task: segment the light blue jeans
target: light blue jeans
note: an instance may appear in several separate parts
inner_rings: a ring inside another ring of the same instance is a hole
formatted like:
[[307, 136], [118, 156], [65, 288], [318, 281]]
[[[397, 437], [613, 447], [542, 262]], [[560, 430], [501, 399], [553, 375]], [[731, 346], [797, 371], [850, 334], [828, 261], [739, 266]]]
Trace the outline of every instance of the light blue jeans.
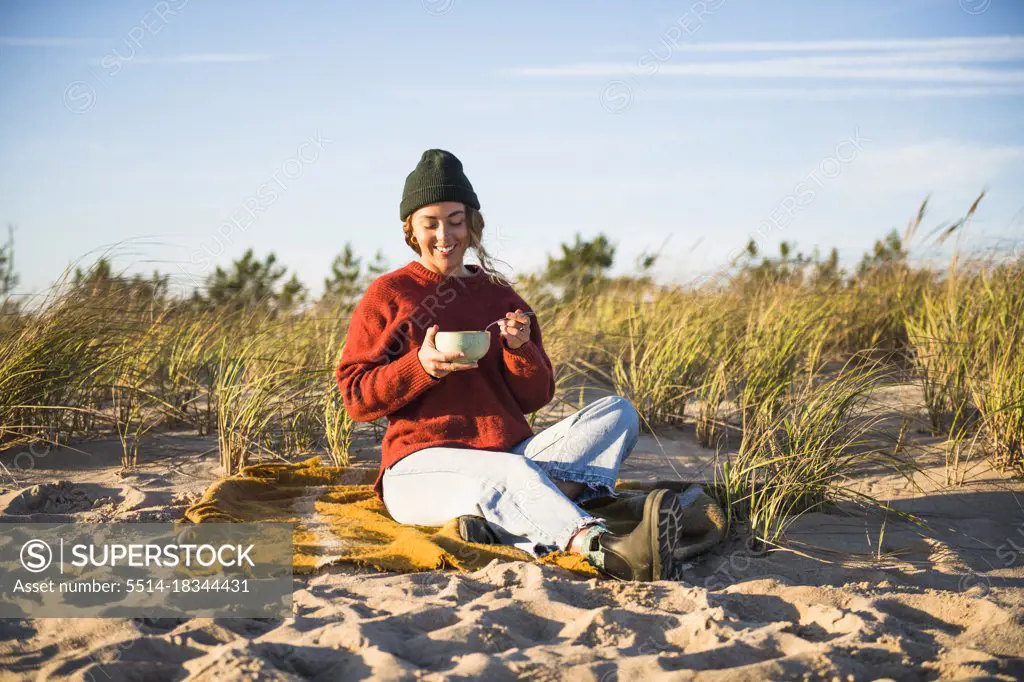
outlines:
[[595, 401], [543, 431], [521, 441], [508, 452], [445, 447], [426, 448], [410, 454], [386, 470], [383, 479], [383, 500], [393, 520], [403, 524], [438, 526], [462, 515], [480, 515], [490, 523], [504, 544], [514, 545], [536, 556], [566, 548], [576, 531], [599, 520], [585, 512], [557, 488], [553, 480], [584, 483], [587, 487], [577, 499], [580, 503], [590, 498], [613, 494], [620, 466], [636, 444], [639, 436], [639, 417], [631, 403], [618, 396], [608, 396]]

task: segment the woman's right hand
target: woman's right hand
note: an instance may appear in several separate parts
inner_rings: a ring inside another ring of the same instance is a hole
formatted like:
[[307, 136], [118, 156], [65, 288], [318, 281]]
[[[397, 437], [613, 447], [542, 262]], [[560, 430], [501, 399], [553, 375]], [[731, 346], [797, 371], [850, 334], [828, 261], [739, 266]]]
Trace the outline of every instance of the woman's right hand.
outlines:
[[452, 360], [466, 356], [461, 352], [444, 353], [438, 350], [435, 345], [435, 336], [440, 326], [436, 324], [427, 329], [424, 341], [418, 352], [418, 358], [424, 370], [435, 379], [439, 379], [454, 371], [478, 368], [478, 363], [464, 364], [451, 362]]

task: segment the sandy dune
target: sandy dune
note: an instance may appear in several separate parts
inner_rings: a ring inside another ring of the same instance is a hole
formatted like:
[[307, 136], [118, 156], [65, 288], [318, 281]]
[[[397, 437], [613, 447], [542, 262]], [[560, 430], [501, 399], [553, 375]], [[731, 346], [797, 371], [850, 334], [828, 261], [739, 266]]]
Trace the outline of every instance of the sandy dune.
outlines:
[[[614, 680], [685, 679], [1024, 679], [1024, 513], [1018, 499], [1024, 488], [979, 465], [972, 473], [972, 483], [956, 489], [944, 486], [941, 457], [935, 449], [917, 461], [926, 465], [910, 480], [886, 471], [865, 471], [858, 484], [927, 522], [926, 529], [889, 516], [854, 514], [845, 510], [806, 515], [791, 526], [788, 550], [756, 555], [737, 539], [692, 566], [689, 582], [637, 584], [579, 580], [560, 570], [528, 563], [494, 563], [474, 573], [379, 574], [343, 566], [295, 583], [293, 618], [282, 620], [143, 620], [53, 619], [0, 621], [0, 679], [169, 680], [526, 679]], [[139, 472], [119, 478], [113, 443], [101, 442], [52, 451], [5, 483], [0, 502], [4, 521], [169, 520], [177, 517], [217, 475], [213, 440], [165, 433], [144, 452]], [[698, 477], [709, 471], [710, 454], [683, 431], [642, 437], [622, 476], [631, 478]], [[372, 442], [359, 456], [373, 459]], [[0, 457], [10, 467], [12, 452]]]

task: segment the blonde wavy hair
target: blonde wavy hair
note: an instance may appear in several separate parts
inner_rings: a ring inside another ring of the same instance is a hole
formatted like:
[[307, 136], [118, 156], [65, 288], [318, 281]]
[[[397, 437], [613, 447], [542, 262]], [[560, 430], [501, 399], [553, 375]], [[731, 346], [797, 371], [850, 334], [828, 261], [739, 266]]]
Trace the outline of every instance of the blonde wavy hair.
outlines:
[[[508, 263], [495, 258], [490, 255], [482, 244], [482, 235], [485, 225], [485, 221], [482, 214], [477, 210], [469, 206], [464, 206], [467, 214], [470, 248], [474, 250], [481, 269], [490, 281], [499, 285], [513, 287], [513, 281], [499, 273], [494, 264], [501, 263], [508, 267]], [[415, 239], [412, 225], [413, 215], [411, 215], [403, 222], [403, 230], [406, 244], [419, 256], [421, 252], [418, 244]]]

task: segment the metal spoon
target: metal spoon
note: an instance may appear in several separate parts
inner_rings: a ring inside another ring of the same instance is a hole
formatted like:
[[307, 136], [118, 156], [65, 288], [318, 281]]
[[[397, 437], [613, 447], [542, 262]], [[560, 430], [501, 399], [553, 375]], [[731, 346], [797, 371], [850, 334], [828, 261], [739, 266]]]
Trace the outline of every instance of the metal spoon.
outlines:
[[[490, 327], [503, 321], [509, 318], [503, 317], [489, 324], [485, 327], [483, 331], [487, 331]], [[535, 316], [535, 312], [523, 312], [522, 314], [529, 316]]]

